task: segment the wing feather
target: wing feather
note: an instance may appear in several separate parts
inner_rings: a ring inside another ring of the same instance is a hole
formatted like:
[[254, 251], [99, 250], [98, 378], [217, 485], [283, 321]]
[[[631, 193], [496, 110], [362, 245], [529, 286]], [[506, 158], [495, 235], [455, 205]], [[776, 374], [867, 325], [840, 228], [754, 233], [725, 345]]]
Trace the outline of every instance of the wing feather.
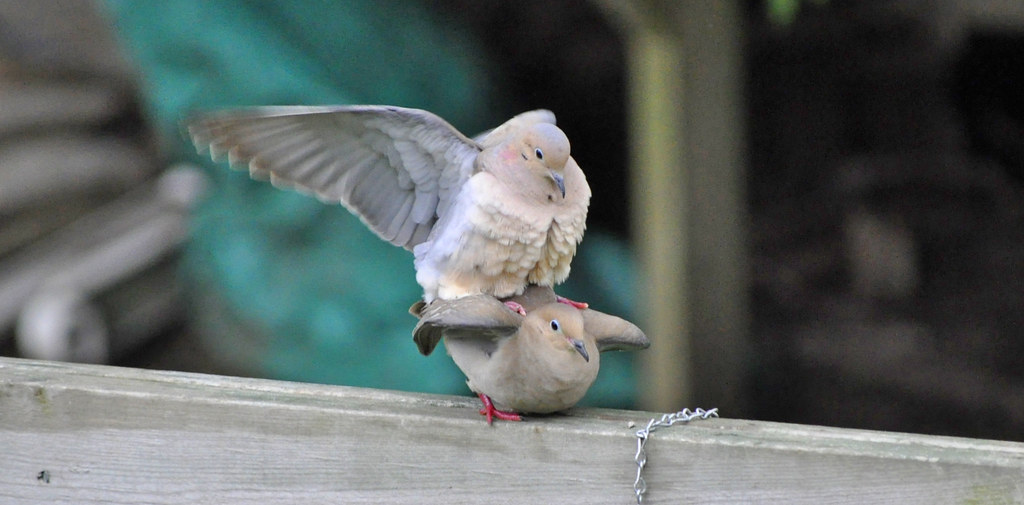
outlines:
[[522, 322], [522, 316], [512, 311], [501, 302], [491, 296], [483, 295], [475, 295], [448, 300], [436, 300], [428, 305], [417, 305], [411, 311], [421, 319], [413, 331], [413, 338], [422, 354], [429, 355], [442, 337], [491, 341], [509, 337], [515, 334]]
[[406, 198], [401, 201], [401, 206], [394, 214], [394, 216], [391, 222], [387, 227], [384, 235], [391, 241], [398, 240], [399, 235], [403, 228], [404, 223], [409, 220], [409, 216], [413, 207], [414, 198]]
[[434, 114], [421, 110], [386, 106], [285, 107], [245, 108], [202, 115], [188, 121], [189, 133], [200, 151], [208, 149], [216, 161], [227, 155], [232, 165], [247, 165], [253, 178], [271, 179], [276, 185], [314, 194], [324, 201], [339, 202], [359, 217], [378, 235], [394, 244], [410, 249], [425, 240], [435, 222], [447, 210], [460, 187], [472, 173], [474, 160], [481, 147]]

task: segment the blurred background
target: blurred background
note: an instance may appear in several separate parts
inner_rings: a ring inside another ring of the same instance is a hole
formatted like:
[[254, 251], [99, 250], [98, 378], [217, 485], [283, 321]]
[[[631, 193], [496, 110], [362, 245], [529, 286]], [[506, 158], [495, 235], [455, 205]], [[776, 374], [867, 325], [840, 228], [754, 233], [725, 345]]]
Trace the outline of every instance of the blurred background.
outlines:
[[661, 410], [717, 406], [729, 417], [1024, 441], [1024, 104], [1024, 4], [1013, 0], [763, 0], [695, 2], [392, 0], [381, 2], [178, 0], [164, 2], [0, 0], [0, 355], [468, 395], [463, 376], [444, 354], [420, 357], [410, 339], [415, 320], [405, 310], [420, 297], [410, 253], [382, 242], [344, 209], [271, 187], [196, 154], [179, 125], [191, 112], [244, 105], [379, 103], [428, 109], [470, 135], [494, 126], [517, 113], [539, 107], [554, 110], [594, 191], [587, 231], [562, 294], [639, 323], [653, 341], [649, 352], [607, 355], [585, 405]]

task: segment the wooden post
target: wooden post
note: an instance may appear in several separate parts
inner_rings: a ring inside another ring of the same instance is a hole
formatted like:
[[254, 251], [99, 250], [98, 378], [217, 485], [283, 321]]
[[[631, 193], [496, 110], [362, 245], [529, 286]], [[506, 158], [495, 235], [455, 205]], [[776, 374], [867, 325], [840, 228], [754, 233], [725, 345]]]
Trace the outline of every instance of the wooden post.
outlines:
[[630, 112], [632, 185], [631, 194], [634, 240], [642, 271], [643, 326], [649, 335], [655, 336], [656, 351], [643, 354], [640, 395], [641, 404], [650, 409], [671, 410], [692, 398], [694, 391], [693, 376], [692, 329], [688, 244], [693, 238], [687, 225], [689, 209], [685, 130], [679, 126], [683, 123], [682, 52], [678, 38], [660, 30], [641, 30], [631, 38], [628, 51], [631, 69]]
[[628, 46], [630, 95], [631, 169], [634, 241], [643, 274], [644, 315], [641, 324], [651, 338], [654, 351], [643, 354], [641, 403], [646, 408], [665, 410], [692, 403], [714, 403], [733, 415], [742, 415], [746, 405], [743, 382], [750, 357], [748, 301], [749, 279], [745, 239], [747, 224], [745, 203], [740, 10], [736, 0], [665, 2], [653, 0], [637, 3], [606, 0], [598, 3], [622, 26]]
[[[530, 416], [522, 423], [482, 421], [476, 399], [332, 386], [0, 358], [0, 502], [6, 505], [139, 503], [186, 504], [387, 503], [391, 504], [564, 503], [611, 504], [634, 503], [636, 432], [657, 413], [577, 408], [563, 415]], [[1021, 503], [1024, 499], [1024, 444], [708, 418], [653, 431], [647, 443], [646, 503], [714, 503], [861, 504]]]

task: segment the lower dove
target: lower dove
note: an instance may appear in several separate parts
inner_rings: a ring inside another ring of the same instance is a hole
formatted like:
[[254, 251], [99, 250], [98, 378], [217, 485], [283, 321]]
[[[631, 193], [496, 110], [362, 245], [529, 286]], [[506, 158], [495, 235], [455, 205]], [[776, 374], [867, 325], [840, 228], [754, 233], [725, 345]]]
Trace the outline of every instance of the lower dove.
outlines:
[[[384, 240], [413, 251], [417, 282], [424, 288], [424, 302], [481, 294], [502, 298], [521, 294], [529, 283], [551, 287], [565, 280], [570, 270], [570, 263], [583, 236], [591, 192], [583, 173], [570, 154], [570, 143], [550, 111], [537, 110], [521, 114], [472, 140], [429, 111], [389, 106], [283, 106], [229, 110], [202, 115], [186, 123], [193, 141], [201, 151], [208, 146], [214, 159], [227, 155], [232, 165], [245, 164], [254, 178], [268, 178], [274, 185], [312, 194], [324, 201], [343, 204]], [[559, 299], [582, 309], [586, 304]], [[522, 307], [510, 300], [509, 306], [522, 312]]]
[[436, 300], [429, 304], [418, 302], [409, 311], [421, 319], [412, 333], [422, 355], [429, 355], [442, 338], [450, 356], [467, 377], [469, 388], [478, 395], [484, 406], [480, 411], [491, 424], [493, 417], [505, 420], [521, 420], [519, 413], [551, 413], [572, 407], [582, 398], [597, 377], [601, 351], [645, 349], [650, 342], [639, 328], [623, 319], [590, 309], [579, 310], [560, 302], [549, 287], [531, 286], [524, 293], [511, 299], [526, 309], [525, 317], [492, 296], [476, 295], [450, 300]]

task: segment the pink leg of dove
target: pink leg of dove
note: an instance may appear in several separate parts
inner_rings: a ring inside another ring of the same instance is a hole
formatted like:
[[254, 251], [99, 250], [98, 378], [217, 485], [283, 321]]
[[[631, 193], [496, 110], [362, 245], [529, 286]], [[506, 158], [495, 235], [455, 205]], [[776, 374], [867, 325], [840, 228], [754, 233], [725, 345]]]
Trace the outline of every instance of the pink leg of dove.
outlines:
[[497, 417], [499, 419], [509, 421], [520, 421], [522, 420], [521, 416], [515, 413], [502, 411], [495, 408], [491, 400], [487, 395], [478, 392], [478, 396], [483, 403], [484, 407], [479, 410], [479, 414], [487, 416], [488, 425], [492, 424], [493, 417]]
[[[589, 304], [585, 302], [579, 302], [560, 296], [556, 296], [557, 302], [565, 304], [581, 310], [589, 308]], [[526, 310], [522, 305], [514, 301], [505, 301], [504, 304], [511, 310], [523, 316], [526, 316]]]
[[505, 301], [504, 304], [511, 310], [523, 316], [526, 316], [526, 311], [524, 307], [520, 303], [513, 301]]
[[556, 296], [557, 301], [560, 303], [566, 304], [581, 310], [589, 308], [589, 304], [585, 302], [580, 302], [576, 301], [560, 296]]

